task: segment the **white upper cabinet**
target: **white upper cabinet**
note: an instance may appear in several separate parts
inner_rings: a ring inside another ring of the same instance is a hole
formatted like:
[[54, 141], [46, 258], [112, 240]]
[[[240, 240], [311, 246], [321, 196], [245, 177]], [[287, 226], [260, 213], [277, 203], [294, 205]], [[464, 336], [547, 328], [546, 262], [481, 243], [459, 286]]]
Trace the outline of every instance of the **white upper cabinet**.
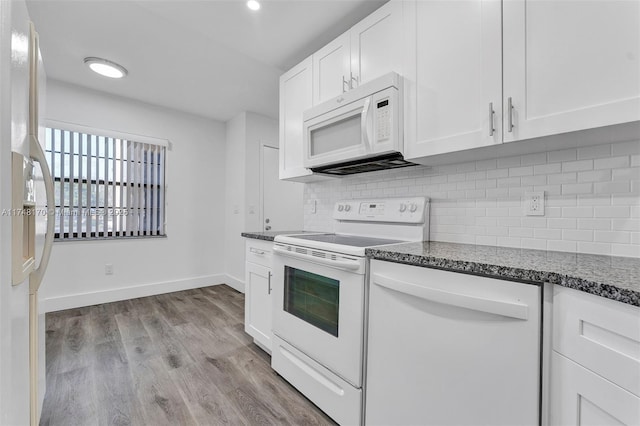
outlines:
[[[504, 11], [504, 142], [512, 141], [640, 120], [640, 1], [576, 1], [510, 0], [503, 3]], [[510, 101], [513, 107], [510, 127], [507, 108]]]
[[314, 104], [318, 104], [333, 98], [366, 82], [391, 71], [401, 74], [403, 42], [402, 22], [403, 4], [402, 0], [392, 0], [384, 5], [339, 37], [318, 51], [313, 54], [313, 84]]
[[350, 36], [347, 32], [313, 54], [313, 70], [315, 71], [313, 81], [313, 91], [315, 104], [331, 99], [349, 90], [350, 86], [351, 73], [350, 68], [350, 57], [351, 51]]
[[402, 75], [402, 55], [403, 43], [402, 34], [403, 12], [403, 1], [393, 0], [378, 9], [353, 27], [350, 32], [351, 40], [351, 59], [352, 85], [353, 89], [363, 82], [370, 81], [389, 72], [394, 71]]
[[279, 179], [303, 180], [312, 178], [311, 171], [303, 167], [303, 112], [312, 106], [312, 59], [309, 57], [280, 77], [279, 138]]
[[405, 104], [405, 158], [410, 159], [497, 144], [502, 141], [501, 121], [502, 111], [501, 2], [497, 0], [465, 0], [455, 1], [445, 0], [419, 1], [405, 4], [405, 21], [404, 30], [408, 47], [406, 55], [405, 80], [406, 97]]

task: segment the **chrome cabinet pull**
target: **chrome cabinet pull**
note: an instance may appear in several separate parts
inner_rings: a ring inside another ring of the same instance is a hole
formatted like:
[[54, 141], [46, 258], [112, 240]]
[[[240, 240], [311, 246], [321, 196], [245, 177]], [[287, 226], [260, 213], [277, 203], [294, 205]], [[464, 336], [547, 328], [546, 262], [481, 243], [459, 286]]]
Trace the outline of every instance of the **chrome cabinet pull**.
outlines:
[[350, 88], [353, 89], [354, 87], [353, 83], [355, 80], [356, 85], [354, 86], [357, 87], [358, 83], [358, 76], [354, 77], [352, 71], [350, 74]]
[[263, 251], [259, 250], [252, 247], [250, 248], [250, 252], [258, 255], [263, 255], [266, 253]]
[[268, 276], [268, 294], [271, 294], [272, 289], [271, 285], [271, 281], [272, 273], [273, 272], [269, 271]]
[[489, 136], [493, 136], [495, 131], [494, 124], [494, 118], [495, 112], [493, 108], [493, 102], [489, 103]]
[[513, 122], [513, 109], [512, 98], [508, 97], [507, 113], [508, 115], [508, 132], [512, 132], [514, 127]]
[[[343, 83], [343, 93], [348, 92], [346, 91], [350, 90], [349, 82], [346, 80], [344, 76], [343, 77], [342, 81]], [[345, 84], [347, 88], [345, 90]]]

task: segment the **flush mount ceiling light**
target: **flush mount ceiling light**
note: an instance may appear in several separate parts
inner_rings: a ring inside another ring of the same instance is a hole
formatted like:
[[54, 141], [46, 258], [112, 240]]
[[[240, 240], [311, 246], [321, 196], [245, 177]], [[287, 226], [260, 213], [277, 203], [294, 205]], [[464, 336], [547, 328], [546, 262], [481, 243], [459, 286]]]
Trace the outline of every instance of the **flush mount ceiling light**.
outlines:
[[256, 0], [248, 0], [247, 3], [247, 7], [252, 10], [255, 11], [259, 10], [261, 6], [259, 2]]
[[94, 57], [88, 57], [84, 59], [84, 63], [89, 66], [91, 70], [103, 76], [111, 78], [122, 78], [126, 76], [128, 72], [125, 68], [118, 64], [108, 60], [100, 58]]

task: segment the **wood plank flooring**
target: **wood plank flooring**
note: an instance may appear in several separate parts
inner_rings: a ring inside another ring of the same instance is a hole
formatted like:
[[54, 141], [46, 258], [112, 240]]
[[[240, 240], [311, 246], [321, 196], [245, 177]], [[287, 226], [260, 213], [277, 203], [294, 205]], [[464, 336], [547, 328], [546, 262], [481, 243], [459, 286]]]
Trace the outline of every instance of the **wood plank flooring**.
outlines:
[[252, 343], [252, 339], [244, 333], [244, 295], [225, 285], [209, 287], [46, 314], [46, 365], [47, 387], [40, 424], [45, 425], [240, 425], [299, 425], [334, 424], [329, 418], [270, 368], [270, 357]]

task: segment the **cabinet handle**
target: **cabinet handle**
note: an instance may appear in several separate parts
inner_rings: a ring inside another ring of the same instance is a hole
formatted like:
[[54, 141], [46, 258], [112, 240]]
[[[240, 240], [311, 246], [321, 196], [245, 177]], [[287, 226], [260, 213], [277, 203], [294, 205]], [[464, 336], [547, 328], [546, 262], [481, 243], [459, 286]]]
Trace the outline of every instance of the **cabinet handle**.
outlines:
[[259, 250], [252, 247], [251, 249], [250, 247], [250, 252], [256, 254], [260, 255], [264, 255], [266, 253], [263, 251]]
[[271, 282], [272, 272], [269, 272], [268, 275], [268, 294], [271, 294], [272, 288], [271, 286]]
[[[343, 84], [343, 93], [347, 92], [350, 88], [349, 83], [345, 78], [344, 75], [342, 80]], [[346, 84], [346, 88], [345, 90], [345, 86]]]
[[356, 85], [355, 87], [357, 87], [358, 83], [358, 78], [356, 75], [354, 78], [352, 71], [350, 74], [350, 89], [353, 89], [354, 87], [353, 82], [355, 81]]
[[490, 126], [489, 132], [489, 136], [493, 136], [495, 131], [494, 124], [494, 118], [495, 112], [493, 108], [493, 102], [489, 103], [489, 128]]
[[507, 107], [508, 121], [508, 132], [512, 132], [514, 127], [513, 122], [513, 109], [512, 98], [508, 97]]

